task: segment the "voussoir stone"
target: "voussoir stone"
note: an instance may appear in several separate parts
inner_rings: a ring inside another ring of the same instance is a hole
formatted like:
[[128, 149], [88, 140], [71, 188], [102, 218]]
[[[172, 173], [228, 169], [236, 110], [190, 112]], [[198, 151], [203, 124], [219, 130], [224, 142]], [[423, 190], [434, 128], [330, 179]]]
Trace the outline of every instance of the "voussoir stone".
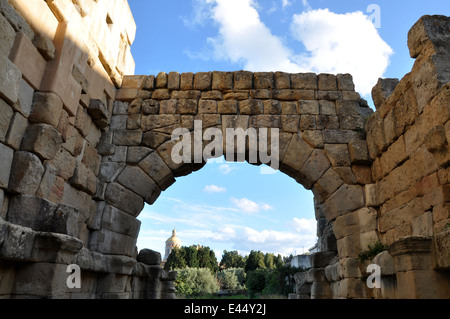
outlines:
[[357, 185], [342, 185], [339, 189], [332, 194], [325, 202], [323, 206], [324, 212], [328, 220], [333, 220], [337, 217], [349, 212], [356, 210], [360, 208], [364, 205], [364, 196], [363, 191], [361, 186]]
[[142, 197], [128, 189], [116, 183], [111, 183], [107, 186], [105, 194], [105, 198], [110, 204], [131, 215], [135, 217], [139, 215], [142, 210], [144, 206], [144, 201]]
[[285, 155], [282, 162], [280, 166], [281, 170], [290, 176], [295, 178], [298, 172], [303, 165], [309, 157], [313, 150], [302, 138], [300, 134], [293, 134], [291, 140], [288, 145]]
[[156, 186], [155, 183], [141, 168], [132, 166], [127, 166], [118, 177], [117, 180], [118, 182], [129, 189], [145, 198], [149, 193], [153, 191]]
[[137, 219], [130, 215], [110, 205], [106, 205], [102, 213], [101, 219], [101, 223], [102, 227], [108, 230], [129, 236], [133, 237], [137, 237], [140, 229], [141, 222]]
[[175, 182], [175, 180], [172, 172], [157, 152], [153, 152], [144, 159], [138, 164], [158, 185], [162, 191], [166, 189]]

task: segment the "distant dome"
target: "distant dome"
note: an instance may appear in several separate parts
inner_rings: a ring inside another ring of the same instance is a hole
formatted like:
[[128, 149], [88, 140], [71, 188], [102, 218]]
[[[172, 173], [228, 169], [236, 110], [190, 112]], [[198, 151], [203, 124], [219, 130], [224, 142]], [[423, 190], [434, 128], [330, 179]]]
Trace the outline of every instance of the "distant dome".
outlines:
[[166, 240], [165, 245], [165, 255], [163, 261], [163, 265], [171, 253], [171, 252], [175, 247], [180, 248], [181, 248], [181, 245], [182, 241], [177, 237], [175, 228], [174, 230], [173, 228], [172, 235], [172, 236]]
[[166, 240], [166, 244], [173, 244], [177, 245], [177, 244], [181, 245], [181, 240], [176, 236], [176, 232], [175, 228], [172, 232], [172, 236]]

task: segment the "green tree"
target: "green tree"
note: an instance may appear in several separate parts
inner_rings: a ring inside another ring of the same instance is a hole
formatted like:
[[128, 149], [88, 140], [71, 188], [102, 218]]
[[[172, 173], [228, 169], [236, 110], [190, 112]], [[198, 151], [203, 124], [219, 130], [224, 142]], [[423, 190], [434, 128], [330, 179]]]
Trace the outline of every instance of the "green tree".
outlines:
[[208, 247], [202, 247], [194, 246], [186, 247], [184, 246], [180, 248], [175, 247], [172, 251], [167, 260], [164, 269], [168, 270], [172, 270], [176, 268], [182, 269], [186, 267], [195, 268], [206, 268], [210, 269], [214, 273], [218, 271], [218, 266], [217, 259], [213, 250]]
[[284, 263], [283, 261], [283, 257], [279, 254], [274, 258], [275, 267], [278, 268], [283, 267]]
[[242, 268], [245, 266], [245, 262], [243, 257], [237, 252], [239, 251], [230, 251], [224, 250], [220, 264], [220, 268], [228, 268], [226, 269], [233, 268]]
[[275, 258], [274, 254], [270, 253], [266, 253], [264, 257], [264, 263], [266, 268], [269, 269], [274, 269], [276, 267], [275, 264]]
[[207, 268], [214, 272], [218, 272], [218, 264], [217, 259], [214, 252], [208, 247], [199, 247], [197, 253], [199, 265], [200, 268]]
[[257, 269], [264, 269], [266, 268], [265, 264], [264, 255], [261, 251], [254, 251], [252, 250], [248, 256], [248, 257], [245, 264], [245, 268], [244, 268], [246, 273], [253, 271]]
[[264, 269], [256, 269], [256, 270], [248, 272], [246, 281], [245, 285], [248, 291], [250, 299], [251, 298], [255, 298], [256, 294], [261, 293], [264, 289], [266, 285], [266, 270]]
[[199, 267], [198, 253], [197, 246], [193, 246], [195, 245], [188, 247], [183, 247], [183, 248], [185, 251], [185, 258], [187, 266], [191, 268], [195, 268]]
[[177, 247], [174, 247], [171, 252], [164, 266], [165, 271], [166, 270], [172, 270], [176, 268], [183, 268], [187, 267], [187, 265], [185, 259], [185, 250]]
[[302, 268], [298, 268], [287, 266], [283, 266], [271, 270], [266, 273], [265, 283], [265, 287], [262, 292], [262, 294], [267, 295], [281, 295], [286, 296], [293, 291], [295, 283], [294, 275], [298, 272], [305, 270]]

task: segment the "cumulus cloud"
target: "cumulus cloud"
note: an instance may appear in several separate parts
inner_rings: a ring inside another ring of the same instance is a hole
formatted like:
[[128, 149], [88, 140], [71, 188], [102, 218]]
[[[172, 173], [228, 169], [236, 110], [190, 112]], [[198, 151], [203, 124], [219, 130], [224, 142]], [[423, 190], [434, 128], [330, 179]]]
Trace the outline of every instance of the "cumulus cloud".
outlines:
[[231, 198], [231, 201], [237, 208], [246, 213], [259, 213], [257, 212], [271, 210], [274, 208], [271, 205], [263, 203], [259, 204], [253, 201], [246, 198], [239, 199], [233, 198]]
[[393, 50], [381, 38], [372, 22], [361, 12], [355, 12], [344, 14], [336, 14], [326, 9], [312, 10], [294, 15], [291, 27], [292, 35], [305, 46], [307, 53], [299, 55], [295, 58], [296, 63], [303, 69], [309, 69], [314, 72], [335, 73], [352, 73], [357, 91], [365, 95], [370, 93], [372, 88], [388, 67]]
[[217, 186], [215, 185], [208, 185], [204, 187], [204, 192], [211, 193], [222, 193], [226, 192], [226, 188]]
[[281, 39], [273, 35], [270, 30], [260, 19], [256, 2], [252, 0], [209, 0], [209, 2], [214, 2], [215, 6], [212, 9], [212, 17], [219, 27], [219, 34], [215, 37], [208, 38], [208, 42], [214, 49], [214, 56], [218, 59], [229, 60], [234, 63], [239, 63], [243, 64], [245, 69], [253, 71], [269, 71], [273, 70], [288, 71], [299, 71], [298, 66], [293, 63], [290, 58], [292, 54], [289, 48], [284, 45]]
[[[331, 73], [349, 73], [353, 75], [356, 88], [363, 95], [370, 94], [372, 88], [388, 67], [393, 50], [380, 37], [377, 30], [369, 18], [360, 11], [344, 14], [337, 14], [325, 9], [313, 10], [307, 0], [301, 0], [306, 11], [293, 15], [289, 30], [281, 37], [274, 35], [270, 29], [261, 21], [256, 0], [196, 0], [202, 4], [198, 15], [204, 18], [209, 11], [209, 19], [213, 21], [218, 28], [218, 35], [206, 39], [211, 50], [202, 50], [198, 53], [189, 52], [190, 56], [198, 58], [202, 56], [206, 59], [213, 58], [219, 60], [227, 60], [249, 71], [284, 71], [293, 73], [300, 72]], [[294, 49], [294, 45], [289, 46], [286, 41], [289, 36], [302, 44], [305, 50], [300, 53], [299, 46]], [[292, 3], [288, 0], [282, 0], [282, 8], [286, 8]]]
[[315, 219], [310, 219], [300, 218], [302, 219], [297, 218], [293, 218], [291, 224], [297, 233], [304, 235], [314, 235], [316, 234], [317, 222]]

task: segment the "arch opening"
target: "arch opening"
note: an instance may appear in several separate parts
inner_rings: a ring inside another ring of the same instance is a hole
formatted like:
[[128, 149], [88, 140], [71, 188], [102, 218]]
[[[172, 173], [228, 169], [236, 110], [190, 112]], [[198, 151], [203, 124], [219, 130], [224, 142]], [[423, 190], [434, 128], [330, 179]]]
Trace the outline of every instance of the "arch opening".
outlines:
[[179, 236], [183, 237], [183, 244], [188, 246], [200, 244], [210, 246], [215, 252], [216, 256], [220, 256], [224, 250], [236, 250], [245, 255], [254, 249], [286, 256], [305, 253], [317, 243], [317, 226], [314, 210], [313, 197], [311, 192], [303, 189], [296, 181], [278, 171], [273, 174], [261, 174], [261, 168], [246, 163], [228, 162], [222, 157], [211, 160], [200, 170], [185, 177], [177, 178], [177, 182], [161, 194], [160, 198], [152, 205], [146, 205], [138, 218], [142, 222], [137, 244], [138, 248], [149, 248], [162, 252], [164, 242], [174, 226]]

